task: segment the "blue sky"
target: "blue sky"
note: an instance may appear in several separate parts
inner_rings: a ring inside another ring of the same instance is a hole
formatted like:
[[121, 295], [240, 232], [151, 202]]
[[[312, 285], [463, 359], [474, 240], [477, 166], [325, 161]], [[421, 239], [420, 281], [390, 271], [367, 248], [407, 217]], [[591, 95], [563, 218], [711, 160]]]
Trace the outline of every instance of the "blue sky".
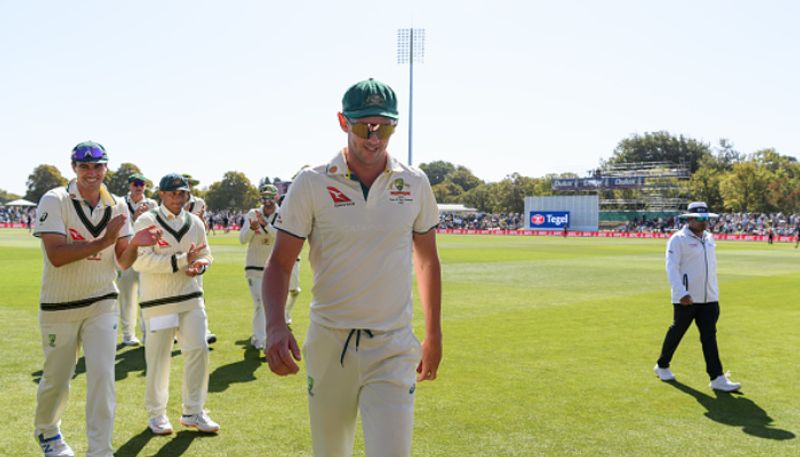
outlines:
[[192, 173], [205, 187], [230, 170], [242, 171], [254, 182], [264, 176], [289, 178], [303, 165], [328, 161], [345, 143], [335, 117], [347, 86], [372, 76], [393, 86], [400, 100], [401, 124], [389, 147], [391, 154], [407, 159], [408, 66], [396, 64], [396, 29], [417, 26], [426, 29], [425, 63], [415, 66], [414, 105], [414, 163], [444, 160], [469, 167], [477, 176], [494, 182], [513, 172], [533, 176], [570, 171], [582, 174], [610, 156], [618, 141], [632, 134], [665, 129], [713, 144], [728, 137], [739, 151], [749, 153], [767, 146], [796, 157], [800, 154], [800, 104], [798, 48], [800, 7], [789, 1], [556, 1], [422, 1], [392, 2], [318, 1], [275, 2], [263, 1], [4, 1], [0, 2], [0, 137], [3, 146], [0, 188], [23, 194], [27, 177], [39, 163], [55, 164], [69, 178], [69, 149], [87, 138], [106, 145], [113, 169], [123, 162], [135, 162], [152, 180], [172, 171]]

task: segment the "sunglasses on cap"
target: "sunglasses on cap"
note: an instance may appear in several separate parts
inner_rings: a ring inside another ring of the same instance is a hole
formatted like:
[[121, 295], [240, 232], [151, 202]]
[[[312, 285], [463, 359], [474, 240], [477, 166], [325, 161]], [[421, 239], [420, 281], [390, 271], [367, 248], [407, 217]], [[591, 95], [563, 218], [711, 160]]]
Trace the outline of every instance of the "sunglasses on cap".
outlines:
[[709, 217], [703, 216], [689, 216], [690, 219], [692, 219], [696, 220], [700, 222], [704, 222], [709, 221]]
[[393, 134], [396, 128], [395, 124], [360, 123], [351, 121], [353, 120], [348, 119], [348, 123], [350, 126], [350, 131], [360, 138], [368, 140], [371, 134], [376, 134], [380, 140], [386, 140]]
[[73, 149], [72, 153], [71, 160], [76, 162], [94, 160], [99, 160], [103, 159], [107, 157], [105, 151], [102, 147], [98, 146], [90, 145], [81, 145]]

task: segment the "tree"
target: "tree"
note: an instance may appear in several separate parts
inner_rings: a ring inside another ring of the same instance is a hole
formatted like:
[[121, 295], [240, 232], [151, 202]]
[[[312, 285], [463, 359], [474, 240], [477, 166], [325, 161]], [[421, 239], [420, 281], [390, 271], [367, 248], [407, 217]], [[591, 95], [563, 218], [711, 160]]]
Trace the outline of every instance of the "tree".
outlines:
[[34, 203], [38, 202], [45, 193], [53, 188], [66, 185], [68, 181], [54, 165], [43, 164], [36, 167], [28, 178], [26, 185], [27, 187], [27, 192], [24, 198]]
[[698, 169], [701, 158], [711, 154], [709, 145], [700, 142], [682, 135], [675, 137], [665, 131], [646, 133], [642, 136], [635, 134], [628, 138], [622, 140], [615, 149], [608, 163], [613, 164], [643, 162], [667, 162], [678, 165], [687, 165], [692, 173]]
[[0, 189], [0, 204], [4, 204], [10, 201], [16, 200], [22, 197], [20, 195], [14, 194], [2, 189]]
[[512, 173], [495, 185], [495, 189], [492, 208], [492, 212], [497, 212], [510, 213], [508, 212], [520, 213], [524, 212], [524, 198], [535, 194], [537, 180], [533, 178], [522, 176], [517, 173]]
[[492, 207], [492, 197], [495, 185], [495, 183], [490, 183], [488, 184], [482, 184], [471, 189], [462, 195], [462, 202], [468, 207], [476, 208], [478, 211], [485, 212], [490, 212]]
[[749, 161], [733, 164], [731, 171], [722, 176], [720, 183], [720, 190], [725, 209], [740, 212], [766, 211], [768, 207], [768, 189], [771, 177], [769, 171], [764, 167], [759, 167], [753, 159]]
[[452, 163], [443, 161], [436, 161], [426, 164], [420, 164], [419, 168], [427, 175], [431, 185], [434, 186], [444, 181], [448, 176], [456, 170], [456, 168]]
[[691, 198], [696, 201], [704, 201], [711, 209], [721, 210], [723, 207], [723, 199], [720, 190], [720, 182], [722, 174], [719, 170], [715, 169], [714, 165], [706, 161], [691, 177], [689, 183], [689, 187]]
[[435, 185], [432, 188], [435, 198], [438, 203], [461, 203], [462, 194], [464, 193], [462, 188], [448, 179]]
[[134, 164], [125, 162], [121, 164], [117, 170], [112, 173], [110, 169], [105, 181], [109, 191], [113, 194], [121, 196], [125, 195], [129, 192], [128, 177], [134, 173], [141, 173], [139, 167]]
[[484, 183], [482, 180], [478, 178], [467, 168], [459, 165], [454, 171], [449, 174], [447, 178], [455, 184], [459, 186], [463, 191], [468, 191]]
[[259, 194], [257, 189], [242, 172], [230, 171], [226, 172], [222, 180], [211, 184], [205, 194], [205, 199], [209, 209], [214, 210], [232, 209], [241, 210], [245, 210], [256, 206], [259, 198]]

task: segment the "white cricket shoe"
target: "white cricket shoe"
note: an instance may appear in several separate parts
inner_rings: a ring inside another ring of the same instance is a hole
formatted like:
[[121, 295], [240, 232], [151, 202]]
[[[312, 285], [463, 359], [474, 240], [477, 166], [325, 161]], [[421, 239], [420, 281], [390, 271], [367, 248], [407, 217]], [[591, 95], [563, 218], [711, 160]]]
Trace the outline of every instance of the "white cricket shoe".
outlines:
[[258, 350], [264, 350], [266, 346], [265, 342], [261, 341], [258, 340], [255, 336], [251, 336], [250, 341], [251, 346], [252, 346]]
[[730, 373], [729, 371], [724, 374], [719, 376], [710, 382], [709, 386], [713, 389], [716, 390], [728, 392], [735, 391], [741, 388], [741, 383], [734, 382], [729, 379]]
[[37, 436], [39, 444], [43, 452], [44, 457], [74, 457], [74, 453], [70, 446], [65, 442], [60, 433], [50, 438], [44, 438], [43, 433]]
[[125, 346], [138, 346], [142, 344], [140, 340], [135, 336], [123, 336], [122, 344]]
[[205, 433], [217, 433], [221, 427], [209, 417], [205, 411], [199, 414], [189, 415], [181, 415], [180, 424], [186, 427], [194, 427], [199, 431]]
[[661, 381], [671, 381], [676, 379], [674, 375], [669, 368], [661, 368], [656, 364], [653, 369], [654, 373], [658, 376]]
[[148, 420], [148, 427], [154, 435], [169, 435], [173, 433], [173, 428], [167, 417], [163, 415], [155, 417]]

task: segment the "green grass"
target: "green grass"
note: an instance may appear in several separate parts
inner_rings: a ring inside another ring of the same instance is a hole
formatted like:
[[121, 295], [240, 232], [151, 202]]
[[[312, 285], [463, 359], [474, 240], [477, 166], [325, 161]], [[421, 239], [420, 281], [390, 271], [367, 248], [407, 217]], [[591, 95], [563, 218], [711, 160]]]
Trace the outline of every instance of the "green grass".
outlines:
[[[672, 363], [679, 383], [660, 383], [651, 371], [672, 314], [663, 264], [664, 240], [462, 236], [439, 236], [440, 254], [443, 262], [445, 354], [438, 380], [418, 385], [413, 456], [674, 456], [717, 455], [738, 456], [799, 456], [800, 410], [797, 399], [800, 304], [800, 252], [789, 245], [736, 242], [718, 242], [722, 310], [718, 333], [722, 362], [744, 386], [741, 395], [714, 394], [709, 388], [696, 329], [689, 330]], [[304, 375], [276, 378], [244, 343], [250, 333], [251, 304], [243, 272], [244, 250], [234, 235], [210, 237], [216, 263], [205, 278], [210, 325], [220, 338], [211, 354], [211, 386], [207, 408], [223, 428], [219, 435], [210, 437], [183, 430], [171, 437], [153, 437], [145, 430], [143, 349], [121, 349], [118, 353], [117, 412], [114, 441], [118, 456], [298, 456], [311, 455]], [[0, 437], [0, 456], [38, 455], [31, 431], [36, 388], [35, 377], [42, 364], [37, 317], [38, 293], [42, 262], [39, 244], [23, 230], [1, 230], [0, 235], [0, 318], [5, 329], [0, 377], [4, 391], [0, 404], [8, 423]], [[84, 410], [85, 376], [79, 368], [61, 429], [77, 453], [85, 452]], [[294, 312], [296, 334], [302, 340], [307, 324], [312, 274], [304, 256], [301, 284], [304, 290]], [[169, 414], [175, 424], [179, 415], [182, 359], [174, 357]], [[355, 455], [363, 455], [363, 441], [358, 433]], [[421, 336], [421, 314], [417, 304], [415, 326]]]

